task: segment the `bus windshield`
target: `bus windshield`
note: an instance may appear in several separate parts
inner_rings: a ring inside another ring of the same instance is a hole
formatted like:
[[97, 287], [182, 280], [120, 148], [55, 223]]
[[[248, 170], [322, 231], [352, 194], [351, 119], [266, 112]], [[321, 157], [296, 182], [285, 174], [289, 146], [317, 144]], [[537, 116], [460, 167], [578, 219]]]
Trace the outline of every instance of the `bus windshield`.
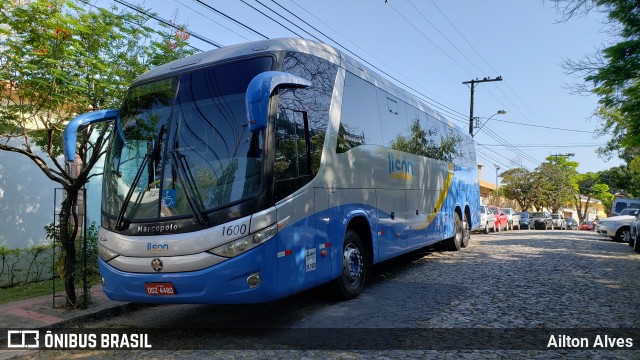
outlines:
[[248, 130], [244, 101], [247, 85], [254, 76], [272, 68], [272, 57], [263, 57], [222, 64], [131, 88], [120, 109], [125, 141], [113, 135], [105, 165], [103, 196], [103, 214], [117, 220], [116, 227], [129, 222], [150, 221], [171, 217], [193, 217], [200, 223], [206, 222], [206, 213], [257, 195], [262, 189], [264, 132], [252, 133]]

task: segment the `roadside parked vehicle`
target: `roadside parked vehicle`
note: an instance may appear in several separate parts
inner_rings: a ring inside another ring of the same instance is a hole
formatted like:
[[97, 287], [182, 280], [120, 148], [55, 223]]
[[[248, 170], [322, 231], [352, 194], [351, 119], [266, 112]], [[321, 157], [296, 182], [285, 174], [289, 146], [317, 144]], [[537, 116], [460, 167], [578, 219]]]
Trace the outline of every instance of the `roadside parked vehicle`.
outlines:
[[488, 206], [488, 207], [493, 214], [495, 218], [495, 228], [499, 231], [504, 230], [508, 230], [508, 220], [507, 216], [501, 209], [496, 206]]
[[640, 253], [640, 212], [638, 212], [635, 217], [636, 218], [632, 221], [631, 230], [630, 243], [629, 243], [633, 248], [636, 253]]
[[520, 229], [529, 229], [530, 219], [530, 213], [528, 212], [521, 212], [517, 214], [520, 216]]
[[552, 219], [553, 223], [555, 229], [564, 230], [566, 230], [566, 222], [564, 218], [563, 218], [561, 214], [551, 214]]
[[569, 230], [577, 230], [579, 226], [577, 222], [574, 218], [573, 218], [570, 217], [565, 219], [566, 224], [566, 228]]
[[635, 216], [627, 215], [620, 216], [611, 217], [601, 220], [596, 226], [596, 230], [599, 234], [608, 236], [613, 240], [619, 242], [629, 242], [631, 227], [632, 222], [635, 220]]
[[595, 227], [593, 222], [589, 221], [585, 221], [579, 226], [579, 230], [592, 231], [593, 231]]
[[509, 228], [513, 231], [516, 226], [520, 231], [520, 216], [511, 208], [502, 208], [501, 210], [507, 215], [508, 223]]
[[478, 225], [473, 231], [481, 231], [485, 233], [485, 234], [489, 233], [489, 229], [494, 232], [496, 231], [495, 217], [493, 213], [487, 206], [481, 205], [480, 208], [480, 216], [481, 220]]
[[529, 229], [542, 229], [546, 230], [549, 229], [553, 230], [554, 228], [553, 220], [549, 212], [543, 211], [545, 212], [533, 212], [530, 214]]
[[638, 213], [639, 209], [635, 208], [625, 208], [627, 209], [623, 209], [620, 213], [619, 216], [625, 215], [629, 215], [634, 216]]
[[636, 249], [640, 250], [640, 247], [637, 247], [636, 244], [640, 239], [640, 211], [638, 211], [637, 213], [636, 211], [636, 216], [631, 223], [631, 232], [629, 235], [629, 246], [631, 246], [635, 251]]
[[612, 206], [611, 215], [616, 216], [620, 215], [621, 211], [627, 208], [636, 208], [636, 209], [640, 208], [640, 199], [624, 198], [615, 198]]

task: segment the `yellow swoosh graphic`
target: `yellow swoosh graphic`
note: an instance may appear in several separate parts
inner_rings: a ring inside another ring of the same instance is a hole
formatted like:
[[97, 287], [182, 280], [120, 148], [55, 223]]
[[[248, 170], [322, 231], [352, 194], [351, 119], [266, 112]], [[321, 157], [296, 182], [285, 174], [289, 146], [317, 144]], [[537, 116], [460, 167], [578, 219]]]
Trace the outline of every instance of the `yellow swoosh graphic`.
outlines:
[[426, 228], [433, 221], [436, 216], [438, 211], [440, 211], [443, 205], [449, 190], [453, 175], [454, 166], [451, 162], [449, 165], [449, 170], [445, 182], [443, 191], [440, 194], [437, 200], [435, 207], [437, 211], [432, 213], [428, 216], [426, 222], [417, 228], [417, 230], [421, 230]]

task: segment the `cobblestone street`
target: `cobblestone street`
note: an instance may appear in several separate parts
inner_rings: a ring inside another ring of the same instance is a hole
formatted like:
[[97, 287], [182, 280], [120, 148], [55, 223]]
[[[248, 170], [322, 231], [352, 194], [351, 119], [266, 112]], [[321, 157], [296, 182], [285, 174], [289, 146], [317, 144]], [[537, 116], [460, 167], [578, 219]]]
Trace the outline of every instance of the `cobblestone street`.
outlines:
[[[613, 242], [592, 232], [568, 231], [534, 231], [524, 230], [484, 235], [474, 234], [469, 247], [458, 252], [430, 251], [408, 255], [375, 268], [371, 282], [360, 297], [351, 301], [335, 303], [324, 299], [318, 291], [307, 292], [275, 303], [251, 306], [173, 305], [145, 308], [120, 317], [90, 324], [84, 328], [165, 328], [180, 327], [205, 328], [213, 323], [222, 327], [248, 323], [278, 329], [313, 329], [367, 331], [374, 329], [416, 329], [422, 331], [441, 329], [460, 329], [462, 334], [478, 334], [478, 329], [547, 330], [594, 329], [593, 337], [609, 328], [640, 328], [640, 257], [626, 244]], [[220, 348], [206, 342], [206, 336], [195, 339], [180, 339], [179, 344], [192, 341], [204, 350], [190, 351], [76, 351], [76, 358], [146, 358], [165, 359], [176, 358], [199, 359], [203, 357], [235, 359], [239, 358], [286, 359], [290, 358], [319, 359], [385, 358], [393, 359], [433, 358], [442, 359], [457, 358], [470, 359], [589, 358], [622, 359], [639, 358], [639, 350], [566, 349], [548, 350], [461, 350], [358, 350], [214, 350]], [[68, 358], [68, 352], [46, 350], [22, 355], [28, 358]], [[246, 339], [235, 338], [226, 344], [228, 349], [242, 349]], [[640, 338], [633, 338], [633, 344], [637, 349]], [[386, 331], [382, 330], [376, 334], [383, 337]], [[458, 339], [443, 339], [455, 343]]]

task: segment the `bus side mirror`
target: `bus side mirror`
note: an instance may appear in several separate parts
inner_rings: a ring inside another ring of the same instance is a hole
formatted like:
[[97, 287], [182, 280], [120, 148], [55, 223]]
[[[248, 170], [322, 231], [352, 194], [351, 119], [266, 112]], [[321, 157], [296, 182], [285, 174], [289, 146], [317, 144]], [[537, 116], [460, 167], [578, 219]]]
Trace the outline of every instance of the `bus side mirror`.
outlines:
[[108, 110], [102, 110], [85, 113], [78, 116], [70, 121], [65, 128], [63, 134], [63, 148], [65, 159], [66, 161], [73, 162], [75, 158], [75, 153], [77, 133], [79, 128], [90, 124], [115, 120], [117, 129], [124, 142], [124, 134], [120, 122], [118, 109], [112, 109]]
[[266, 71], [255, 76], [248, 85], [245, 98], [245, 105], [250, 132], [257, 132], [267, 127], [268, 109], [269, 99], [274, 90], [278, 87], [297, 88], [303, 88], [311, 86], [311, 82], [302, 78], [288, 73], [275, 71]]

